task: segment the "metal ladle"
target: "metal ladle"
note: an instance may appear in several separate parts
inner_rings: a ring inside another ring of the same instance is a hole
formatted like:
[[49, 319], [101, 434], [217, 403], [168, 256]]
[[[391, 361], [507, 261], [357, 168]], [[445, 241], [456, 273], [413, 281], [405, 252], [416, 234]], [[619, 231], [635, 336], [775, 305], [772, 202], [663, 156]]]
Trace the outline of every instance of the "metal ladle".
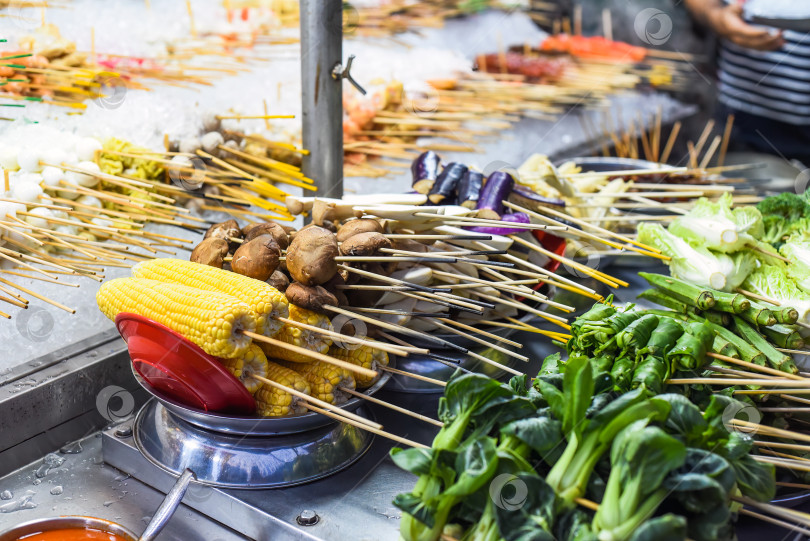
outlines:
[[161, 532], [177, 509], [183, 498], [191, 481], [196, 480], [196, 476], [193, 471], [189, 469], [185, 469], [166, 496], [148, 524], [144, 531], [138, 539], [138, 541], [152, 541]]

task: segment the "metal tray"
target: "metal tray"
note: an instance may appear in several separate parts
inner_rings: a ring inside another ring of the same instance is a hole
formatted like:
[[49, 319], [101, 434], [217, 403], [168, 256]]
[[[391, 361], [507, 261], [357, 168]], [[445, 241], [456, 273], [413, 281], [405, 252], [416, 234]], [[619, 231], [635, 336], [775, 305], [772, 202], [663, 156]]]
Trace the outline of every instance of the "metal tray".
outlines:
[[[188, 407], [164, 396], [154, 389], [133, 370], [133, 374], [138, 383], [168, 410], [175, 416], [197, 427], [204, 429], [226, 434], [257, 436], [265, 436], [301, 433], [337, 423], [337, 421], [318, 413], [310, 412], [304, 414], [280, 417], [238, 416], [204, 411]], [[391, 378], [391, 372], [382, 372], [380, 379], [373, 385], [363, 392], [370, 396], [379, 391]], [[364, 400], [355, 397], [340, 405], [343, 410], [354, 411], [363, 404]]]

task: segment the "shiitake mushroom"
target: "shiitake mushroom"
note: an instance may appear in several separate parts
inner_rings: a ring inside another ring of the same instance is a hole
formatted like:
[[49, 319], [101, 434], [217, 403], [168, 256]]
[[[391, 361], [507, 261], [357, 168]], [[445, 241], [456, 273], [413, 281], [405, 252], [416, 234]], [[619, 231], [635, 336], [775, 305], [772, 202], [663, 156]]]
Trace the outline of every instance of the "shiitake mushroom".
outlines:
[[335, 259], [339, 254], [338, 244], [334, 234], [330, 231], [318, 226], [311, 225], [299, 230], [292, 240], [287, 250], [286, 263], [287, 269], [294, 280], [308, 286], [320, 285], [330, 280], [339, 270]]
[[281, 250], [278, 244], [272, 235], [267, 234], [258, 236], [250, 241], [243, 243], [235, 252], [231, 261], [231, 267], [234, 272], [265, 282], [271, 276], [278, 266]]

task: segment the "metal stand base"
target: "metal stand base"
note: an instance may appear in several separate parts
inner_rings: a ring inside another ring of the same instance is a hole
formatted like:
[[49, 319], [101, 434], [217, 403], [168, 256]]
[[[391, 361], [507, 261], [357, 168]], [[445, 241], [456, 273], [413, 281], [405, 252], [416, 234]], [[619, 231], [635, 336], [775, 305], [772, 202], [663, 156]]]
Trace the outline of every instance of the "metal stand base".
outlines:
[[[401, 512], [390, 503], [395, 494], [412, 490], [415, 477], [397, 468], [387, 455], [392, 443], [376, 437], [367, 453], [346, 469], [324, 479], [298, 486], [274, 489], [244, 490], [216, 488], [192, 483], [183, 501], [187, 506], [251, 539], [260, 540], [315, 539], [397, 539]], [[102, 431], [103, 458], [106, 463], [163, 492], [170, 489], [176, 478], [149, 460], [138, 450], [133, 433], [133, 419]], [[399, 426], [398, 433], [428, 442], [435, 431], [427, 425], [384, 410], [373, 408], [374, 417], [386, 426]]]

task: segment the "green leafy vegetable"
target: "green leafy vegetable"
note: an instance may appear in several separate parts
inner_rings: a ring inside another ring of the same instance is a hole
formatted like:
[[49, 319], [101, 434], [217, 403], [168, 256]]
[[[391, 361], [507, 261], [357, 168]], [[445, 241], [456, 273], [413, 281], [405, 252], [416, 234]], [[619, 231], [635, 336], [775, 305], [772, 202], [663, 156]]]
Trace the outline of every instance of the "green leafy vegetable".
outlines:
[[761, 239], [778, 246], [782, 242], [783, 238], [791, 235], [796, 232], [803, 232], [810, 229], [810, 205], [805, 197], [794, 193], [784, 192], [776, 196], [766, 198], [758, 204], [757, 208], [762, 215], [763, 219], [764, 232]]
[[789, 278], [785, 265], [768, 265], [761, 267], [750, 274], [746, 279], [742, 287], [764, 297], [776, 300], [781, 306], [795, 308], [798, 312], [799, 320], [807, 322], [810, 311], [810, 295], [798, 288], [794, 282]]
[[737, 252], [731, 256], [723, 253], [713, 252], [702, 246], [692, 246], [686, 241], [668, 231], [659, 224], [641, 223], [638, 227], [639, 234], [638, 241], [655, 247], [671, 258], [669, 265], [672, 276], [693, 284], [730, 292], [740, 285], [755, 265], [755, 257], [748, 251]]
[[762, 216], [756, 209], [749, 207], [744, 207], [731, 210], [732, 198], [730, 193], [726, 192], [715, 202], [702, 198], [698, 199], [691, 210], [686, 215], [676, 218], [669, 226], [668, 231], [696, 246], [701, 246], [718, 252], [729, 253], [738, 251], [761, 235], [763, 229]]

